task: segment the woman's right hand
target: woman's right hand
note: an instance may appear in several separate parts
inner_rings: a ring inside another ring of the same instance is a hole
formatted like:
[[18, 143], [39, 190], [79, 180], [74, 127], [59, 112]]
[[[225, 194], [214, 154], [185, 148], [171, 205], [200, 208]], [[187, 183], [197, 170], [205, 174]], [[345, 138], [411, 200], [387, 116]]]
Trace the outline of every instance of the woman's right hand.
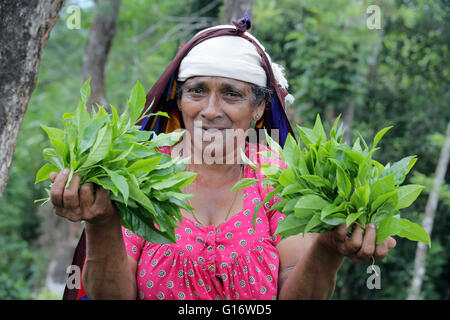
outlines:
[[53, 184], [51, 190], [50, 199], [54, 206], [55, 213], [60, 216], [74, 222], [83, 220], [93, 224], [101, 224], [119, 216], [116, 208], [110, 199], [110, 191], [92, 183], [86, 183], [80, 186], [81, 176], [75, 173], [67, 189], [65, 187], [69, 174], [69, 169], [64, 169], [59, 173], [53, 171], [50, 175], [50, 179]]

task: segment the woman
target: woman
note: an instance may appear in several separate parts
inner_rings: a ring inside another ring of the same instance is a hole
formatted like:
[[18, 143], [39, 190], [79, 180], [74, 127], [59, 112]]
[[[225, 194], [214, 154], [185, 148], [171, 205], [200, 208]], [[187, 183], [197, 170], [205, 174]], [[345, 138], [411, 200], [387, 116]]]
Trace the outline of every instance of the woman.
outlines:
[[[186, 129], [182, 150], [186, 153], [201, 155], [200, 161], [188, 163], [187, 170], [198, 172], [196, 180], [183, 191], [196, 194], [190, 201], [195, 210], [191, 212], [183, 212], [183, 222], [176, 231], [177, 243], [163, 245], [149, 243], [121, 227], [119, 214], [109, 199], [109, 191], [97, 187], [94, 195], [94, 185], [89, 182], [79, 187], [80, 177], [75, 175], [68, 188], [64, 189], [68, 174], [64, 169], [60, 174], [52, 173], [51, 199], [57, 214], [73, 221], [84, 220], [87, 252], [84, 262], [83, 273], [84, 290], [91, 299], [330, 299], [334, 289], [337, 272], [345, 256], [356, 262], [370, 261], [372, 257], [382, 259], [395, 244], [393, 237], [380, 244], [375, 245], [376, 231], [372, 225], [364, 231], [357, 226], [349, 239], [345, 225], [321, 235], [294, 236], [282, 240], [274, 234], [279, 221], [284, 217], [280, 212], [267, 210], [271, 203], [260, 209], [254, 229], [251, 220], [254, 206], [260, 202], [268, 191], [260, 183], [239, 191], [231, 191], [232, 186], [243, 177], [261, 178], [260, 174], [238, 162], [239, 149], [243, 147], [250, 158], [260, 148], [258, 144], [237, 142], [234, 135], [226, 135], [229, 131], [247, 132], [252, 122], [256, 122], [256, 128], [278, 129], [281, 145], [291, 129], [284, 112], [287, 84], [278, 67], [272, 63], [259, 42], [245, 30], [251, 25], [248, 19], [242, 19], [234, 26], [221, 26], [202, 31], [183, 47], [147, 96], [145, 112], [163, 110], [170, 112], [170, 121], [157, 117], [149, 118], [140, 124], [143, 130], [167, 132], [180, 128]], [[160, 152], [173, 153], [176, 148], [166, 148]], [[255, 162], [263, 161], [254, 157]]]

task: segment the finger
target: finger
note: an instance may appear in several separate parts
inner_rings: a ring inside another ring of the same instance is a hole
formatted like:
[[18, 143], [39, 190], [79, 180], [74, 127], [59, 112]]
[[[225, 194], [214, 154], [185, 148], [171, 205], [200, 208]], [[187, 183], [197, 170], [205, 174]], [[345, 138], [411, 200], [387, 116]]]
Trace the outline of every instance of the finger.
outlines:
[[61, 207], [54, 207], [54, 210], [56, 214], [57, 215], [68, 220], [72, 222], [76, 222], [81, 221], [81, 216], [73, 211], [74, 210], [69, 210], [65, 208]]
[[52, 183], [54, 183], [55, 180], [58, 174], [57, 172], [51, 172], [49, 178]]
[[348, 228], [347, 228], [345, 223], [343, 223], [336, 228], [334, 235], [335, 241], [339, 243], [343, 243], [345, 242], [347, 238]]
[[366, 227], [363, 239], [362, 245], [360, 249], [356, 254], [356, 258], [360, 260], [361, 262], [365, 261], [369, 261], [372, 256], [373, 256], [375, 252], [376, 230], [374, 225], [370, 223], [366, 225]]
[[93, 205], [94, 209], [94, 212], [101, 215], [106, 213], [106, 211], [110, 205], [110, 190], [104, 189], [103, 187], [99, 186], [96, 189], [95, 200]]
[[353, 231], [351, 238], [346, 241], [345, 244], [345, 248], [347, 255], [353, 255], [357, 253], [361, 248], [363, 243], [364, 234], [364, 230], [359, 226], [356, 226], [354, 230]]
[[78, 208], [79, 206], [79, 185], [81, 178], [81, 176], [77, 174], [74, 174], [69, 184], [68, 188], [64, 190], [63, 200], [64, 206], [64, 207], [69, 209], [72, 208]]
[[56, 215], [63, 217], [64, 217], [63, 208], [61, 207], [55, 206], [53, 209]]
[[375, 260], [380, 260], [387, 256], [388, 252], [388, 247], [387, 240], [383, 242], [377, 245], [376, 244], [374, 256]]
[[80, 188], [79, 197], [80, 195], [80, 206], [83, 211], [85, 211], [93, 205], [94, 201], [94, 184], [92, 183], [84, 183]]
[[395, 248], [396, 244], [396, 240], [392, 237], [388, 237], [386, 241], [387, 241], [387, 245], [388, 249], [392, 249]]
[[57, 175], [52, 186], [51, 190], [50, 199], [54, 206], [59, 207], [63, 207], [63, 194], [65, 185], [68, 178], [69, 173], [69, 169], [64, 169]]

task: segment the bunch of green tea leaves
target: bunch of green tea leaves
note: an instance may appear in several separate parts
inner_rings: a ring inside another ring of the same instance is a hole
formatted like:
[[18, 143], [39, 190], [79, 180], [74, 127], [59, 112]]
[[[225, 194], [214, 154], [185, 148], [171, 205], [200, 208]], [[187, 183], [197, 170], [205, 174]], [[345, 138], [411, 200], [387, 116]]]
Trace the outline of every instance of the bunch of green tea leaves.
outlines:
[[[192, 209], [185, 201], [193, 195], [183, 194], [180, 188], [189, 184], [195, 179], [196, 174], [184, 171], [187, 162], [159, 152], [158, 147], [171, 146], [178, 142], [183, 134], [183, 131], [157, 135], [151, 131], [142, 131], [135, 124], [143, 118], [139, 116], [144, 106], [146, 98], [145, 91], [138, 81], [133, 88], [126, 107], [120, 117], [115, 107], [111, 105], [111, 113], [107, 113], [102, 106], [97, 105], [99, 111], [92, 110], [92, 115], [87, 112], [86, 105], [90, 92], [90, 79], [80, 88], [81, 98], [74, 113], [64, 113], [62, 120], [64, 129], [41, 126], [47, 134], [52, 146], [43, 150], [43, 155], [47, 163], [37, 172], [35, 184], [48, 179], [51, 172], [59, 172], [64, 168], [71, 168], [66, 188], [74, 174], [79, 174], [81, 178], [80, 184], [91, 182], [111, 191], [111, 199], [120, 213], [123, 226], [150, 242], [158, 243], [175, 242], [175, 230], [182, 219], [180, 208], [188, 210]], [[49, 197], [35, 201], [49, 201], [50, 189], [46, 189]], [[163, 111], [158, 115], [167, 116]]]
[[421, 193], [423, 186], [411, 184], [400, 186], [418, 158], [412, 156], [408, 156], [392, 164], [383, 165], [372, 158], [380, 140], [391, 127], [384, 128], [375, 135], [372, 145], [368, 146], [362, 137], [357, 139], [351, 147], [343, 142], [343, 132], [342, 125], [338, 128], [339, 117], [335, 122], [327, 138], [320, 118], [318, 115], [313, 129], [297, 126], [300, 138], [298, 142], [289, 134], [283, 148], [266, 134], [266, 139], [271, 151], [259, 152], [268, 157], [274, 157], [285, 162], [287, 168], [265, 164], [258, 166], [241, 153], [244, 161], [254, 169], [259, 171], [266, 177], [262, 179], [242, 179], [233, 189], [243, 188], [256, 181], [262, 181], [274, 188], [256, 208], [254, 218], [262, 205], [278, 194], [282, 199], [270, 208], [281, 212], [287, 216], [278, 226], [276, 233], [284, 237], [309, 232], [323, 233], [343, 223], [353, 227], [357, 224], [364, 228], [366, 224], [373, 223], [377, 229], [376, 243], [381, 243], [389, 236], [397, 235], [415, 241], [420, 241], [430, 245], [430, 238], [426, 231], [419, 225], [400, 217], [400, 210], [411, 205]]

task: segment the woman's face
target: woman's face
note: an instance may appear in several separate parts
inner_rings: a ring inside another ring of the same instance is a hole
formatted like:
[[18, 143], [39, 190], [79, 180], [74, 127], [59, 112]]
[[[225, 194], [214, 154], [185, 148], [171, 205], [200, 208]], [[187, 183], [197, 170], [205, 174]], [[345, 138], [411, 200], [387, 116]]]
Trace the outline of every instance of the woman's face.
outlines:
[[190, 134], [191, 141], [194, 145], [194, 149], [200, 149], [204, 155], [209, 147], [212, 156], [220, 157], [225, 154], [217, 154], [221, 150], [226, 153], [231, 150], [235, 151], [238, 146], [234, 138], [244, 133], [249, 129], [251, 120], [258, 114], [262, 116], [264, 109], [264, 101], [259, 105], [254, 105], [254, 99], [252, 90], [249, 84], [245, 82], [228, 78], [211, 76], [200, 76], [191, 78], [184, 83], [182, 93], [179, 99], [179, 105], [185, 126], [186, 132]]

